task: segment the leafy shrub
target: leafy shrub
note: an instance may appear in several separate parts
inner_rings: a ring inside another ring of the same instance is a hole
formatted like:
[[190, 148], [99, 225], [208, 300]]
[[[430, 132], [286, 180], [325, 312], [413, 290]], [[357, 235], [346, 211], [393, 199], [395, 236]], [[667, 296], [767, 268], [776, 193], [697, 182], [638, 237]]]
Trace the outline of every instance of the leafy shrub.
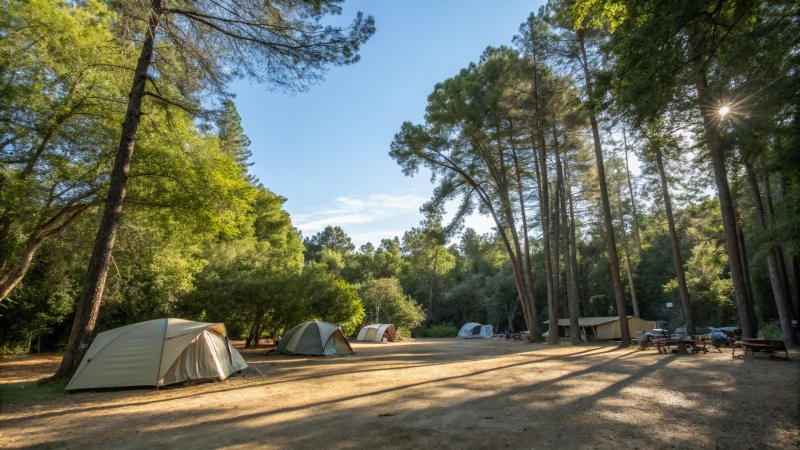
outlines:
[[408, 341], [412, 340], [412, 336], [414, 335], [411, 329], [407, 327], [396, 327], [396, 333], [398, 341]]
[[775, 321], [770, 322], [761, 324], [759, 328], [759, 337], [763, 339], [774, 340], [782, 340], [783, 338], [781, 328], [779, 323]]
[[416, 329], [416, 336], [419, 337], [442, 338], [455, 338], [458, 334], [458, 328], [456, 328], [454, 324], [450, 323], [446, 323], [448, 324], [433, 325], [427, 328]]

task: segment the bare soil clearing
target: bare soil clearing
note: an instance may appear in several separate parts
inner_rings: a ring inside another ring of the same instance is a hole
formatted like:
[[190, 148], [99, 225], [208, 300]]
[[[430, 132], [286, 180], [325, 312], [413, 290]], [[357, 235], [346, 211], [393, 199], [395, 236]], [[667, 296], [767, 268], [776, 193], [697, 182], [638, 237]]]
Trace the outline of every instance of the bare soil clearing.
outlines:
[[[617, 350], [612, 346], [551, 347], [500, 340], [423, 339], [413, 343], [377, 344], [353, 344], [357, 356], [337, 358], [309, 358], [264, 354], [264, 350], [242, 352], [248, 362], [265, 374], [263, 378], [254, 372], [225, 381], [165, 390], [135, 390], [71, 394], [40, 403], [6, 405], [0, 416], [0, 447], [5, 448], [323, 448], [620, 448], [707, 448], [711, 449], [800, 448], [798, 413], [800, 366], [796, 361], [732, 360], [729, 350], [722, 354], [660, 356], [653, 351]], [[59, 362], [53, 355], [0, 361], [0, 383], [25, 381], [49, 374]]]

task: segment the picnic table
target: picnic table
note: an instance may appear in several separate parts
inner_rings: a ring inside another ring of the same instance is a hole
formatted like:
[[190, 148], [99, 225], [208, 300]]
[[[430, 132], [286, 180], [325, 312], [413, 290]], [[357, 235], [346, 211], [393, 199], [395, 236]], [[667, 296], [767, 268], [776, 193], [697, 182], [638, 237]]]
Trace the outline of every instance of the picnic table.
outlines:
[[732, 357], [735, 358], [735, 351], [737, 347], [744, 350], [744, 358], [749, 350], [752, 360], [756, 352], [769, 354], [770, 358], [774, 357], [774, 354], [782, 352], [785, 354], [785, 359], [788, 359], [788, 351], [783, 341], [779, 340], [749, 339], [745, 338], [735, 342], [733, 348]]
[[[701, 351], [707, 353], [708, 350], [705, 345], [705, 341], [698, 341], [689, 339], [667, 338], [657, 339], [653, 342], [660, 355], [661, 354], [668, 354], [673, 352], [680, 353], [698, 353]], [[677, 347], [676, 349], [672, 349], [673, 346]]]

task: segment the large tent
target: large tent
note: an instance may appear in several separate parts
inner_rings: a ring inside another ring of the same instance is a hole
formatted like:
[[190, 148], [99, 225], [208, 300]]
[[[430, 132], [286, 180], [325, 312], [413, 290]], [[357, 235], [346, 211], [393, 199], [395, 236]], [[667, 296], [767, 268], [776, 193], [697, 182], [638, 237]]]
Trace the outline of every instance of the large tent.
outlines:
[[484, 325], [477, 323], [473, 322], [469, 322], [462, 327], [458, 334], [458, 338], [466, 338], [470, 339], [479, 338], [493, 338], [493, 329], [491, 325]]
[[293, 328], [282, 337], [277, 348], [279, 352], [290, 355], [321, 355], [330, 356], [345, 355], [355, 353], [352, 349], [341, 331], [334, 325], [330, 323], [321, 321], [312, 321], [304, 323]]
[[70, 390], [140, 386], [159, 386], [199, 379], [223, 379], [247, 367], [243, 358], [229, 342], [224, 324], [196, 322], [181, 319], [165, 318], [138, 323], [100, 333], [96, 336], [66, 389]]
[[363, 327], [357, 336], [356, 340], [361, 341], [382, 342], [384, 335], [390, 343], [397, 340], [395, 328], [394, 328], [393, 324], [371, 324]]
[[[587, 340], [600, 340], [598, 341], [621, 339], [621, 330], [619, 317], [615, 316], [609, 317], [583, 317], [579, 318], [579, 325], [583, 334]], [[646, 321], [632, 316], [628, 316], [628, 323], [631, 336], [635, 336], [636, 332], [652, 330], [658, 328], [657, 323], [652, 321]], [[559, 338], [570, 338], [570, 328], [569, 319], [558, 319]], [[549, 330], [542, 335], [548, 336]]]

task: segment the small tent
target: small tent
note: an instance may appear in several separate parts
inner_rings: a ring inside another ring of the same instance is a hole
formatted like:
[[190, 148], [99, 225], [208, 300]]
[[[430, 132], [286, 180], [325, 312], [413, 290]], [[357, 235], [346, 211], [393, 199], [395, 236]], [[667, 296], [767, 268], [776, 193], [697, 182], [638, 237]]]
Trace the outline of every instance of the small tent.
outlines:
[[[609, 317], [583, 317], [579, 318], [579, 324], [581, 331], [587, 339], [600, 341], [621, 339], [621, 329], [619, 317], [615, 316]], [[632, 337], [638, 332], [651, 330], [657, 328], [656, 322], [643, 320], [632, 316], [628, 316], [628, 320], [629, 330]], [[559, 319], [558, 323], [559, 337], [564, 338], [570, 338], [569, 319]], [[549, 331], [542, 334], [544, 337], [548, 337]]]
[[246, 368], [247, 364], [235, 348], [229, 342], [224, 324], [196, 322], [181, 319], [165, 318], [138, 323], [100, 333], [93, 340], [75, 374], [65, 389], [70, 390], [140, 386], [162, 386], [189, 380], [210, 379], [223, 380], [235, 372]]
[[391, 324], [370, 324], [372, 325], [367, 325], [362, 328], [357, 336], [356, 340], [359, 341], [382, 342], [385, 335], [389, 342], [393, 342], [397, 340], [396, 332], [394, 326]]
[[471, 322], [464, 325], [459, 332], [458, 335], [459, 338], [475, 339], [476, 338], [493, 338], [493, 329], [491, 325], [483, 325], [473, 322]]
[[354, 352], [339, 328], [330, 323], [321, 321], [313, 321], [304, 323], [293, 328], [283, 336], [278, 345], [277, 350], [282, 353], [290, 355], [318, 355], [333, 356], [353, 354]]

